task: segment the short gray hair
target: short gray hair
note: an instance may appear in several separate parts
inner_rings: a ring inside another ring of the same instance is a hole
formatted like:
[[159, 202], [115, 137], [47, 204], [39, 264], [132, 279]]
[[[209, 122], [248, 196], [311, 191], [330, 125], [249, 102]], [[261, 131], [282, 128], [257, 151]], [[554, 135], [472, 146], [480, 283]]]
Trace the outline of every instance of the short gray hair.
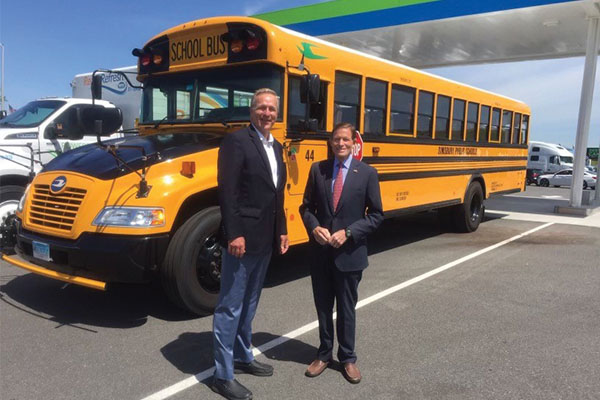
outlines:
[[261, 88], [257, 90], [256, 90], [253, 95], [251, 101], [251, 106], [250, 108], [254, 109], [256, 105], [256, 100], [259, 95], [268, 94], [275, 96], [277, 103], [277, 109], [279, 112], [280, 104], [279, 97], [275, 91], [269, 88]]

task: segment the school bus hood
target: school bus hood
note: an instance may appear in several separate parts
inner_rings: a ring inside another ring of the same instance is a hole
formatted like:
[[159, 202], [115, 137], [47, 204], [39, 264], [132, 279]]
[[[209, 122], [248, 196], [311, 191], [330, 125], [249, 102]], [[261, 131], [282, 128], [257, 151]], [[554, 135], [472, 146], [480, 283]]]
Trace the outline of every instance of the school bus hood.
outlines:
[[[160, 134], [145, 136], [134, 136], [110, 140], [102, 143], [114, 146], [114, 152], [122, 162], [117, 160], [107, 149], [95, 143], [77, 148], [61, 154], [45, 166], [42, 172], [63, 171], [75, 172], [99, 179], [106, 180], [114, 179], [128, 174], [133, 170], [140, 170], [144, 165], [148, 167], [157, 163], [183, 156], [211, 149], [218, 147], [223, 135], [214, 133], [179, 133], [175, 134]], [[147, 159], [144, 163], [144, 152]], [[123, 161], [130, 167], [124, 166]]]

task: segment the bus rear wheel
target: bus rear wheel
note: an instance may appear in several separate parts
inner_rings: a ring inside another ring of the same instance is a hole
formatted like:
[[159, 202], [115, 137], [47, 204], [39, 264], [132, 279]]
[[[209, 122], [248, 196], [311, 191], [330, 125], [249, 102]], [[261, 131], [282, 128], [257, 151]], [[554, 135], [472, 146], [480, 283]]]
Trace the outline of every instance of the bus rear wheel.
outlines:
[[219, 207], [210, 207], [195, 214], [182, 225], [177, 231], [170, 242], [161, 270], [161, 282], [170, 300], [180, 307], [198, 315], [207, 315], [213, 312], [216, 304], [220, 288], [221, 252], [218, 235], [221, 218]]
[[485, 209], [483, 203], [483, 192], [480, 182], [473, 181], [468, 187], [463, 204], [457, 206], [455, 216], [455, 226], [459, 232], [472, 232], [476, 230], [483, 219]]

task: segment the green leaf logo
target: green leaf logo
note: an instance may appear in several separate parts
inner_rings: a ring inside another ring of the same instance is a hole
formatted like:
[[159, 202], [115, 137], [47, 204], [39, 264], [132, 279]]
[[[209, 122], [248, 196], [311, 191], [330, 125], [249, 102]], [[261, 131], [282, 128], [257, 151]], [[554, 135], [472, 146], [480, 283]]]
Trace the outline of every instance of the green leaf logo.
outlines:
[[297, 47], [300, 52], [305, 58], [312, 59], [327, 59], [327, 57], [316, 54], [314, 54], [312, 48], [316, 48], [320, 47], [313, 44], [302, 42], [302, 47], [301, 49], [298, 45]]

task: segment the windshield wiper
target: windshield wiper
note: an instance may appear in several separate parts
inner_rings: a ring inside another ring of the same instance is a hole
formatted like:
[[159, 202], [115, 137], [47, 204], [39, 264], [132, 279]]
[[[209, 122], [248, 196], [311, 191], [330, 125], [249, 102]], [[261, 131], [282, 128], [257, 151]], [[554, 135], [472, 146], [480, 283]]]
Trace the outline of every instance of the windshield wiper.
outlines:
[[155, 129], [159, 127], [158, 126], [168, 119], [168, 116], [163, 117], [160, 121], [156, 122], [154, 126], [153, 125], [154, 129]]

